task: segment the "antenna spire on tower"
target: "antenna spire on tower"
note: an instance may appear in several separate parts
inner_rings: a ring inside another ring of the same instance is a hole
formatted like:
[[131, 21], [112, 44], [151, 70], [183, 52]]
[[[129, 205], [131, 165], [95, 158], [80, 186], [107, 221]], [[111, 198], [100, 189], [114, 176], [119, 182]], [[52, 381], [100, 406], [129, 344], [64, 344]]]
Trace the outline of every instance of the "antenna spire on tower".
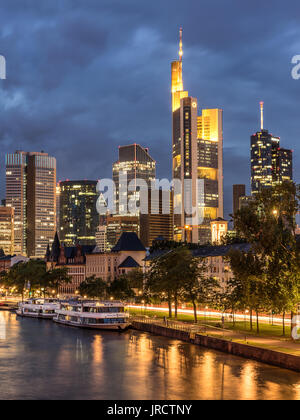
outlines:
[[264, 126], [264, 103], [262, 100], [260, 103], [261, 119], [261, 130], [263, 130]]
[[182, 37], [183, 31], [182, 27], [180, 27], [180, 35], [179, 50], [179, 58], [180, 62], [182, 61], [183, 51]]

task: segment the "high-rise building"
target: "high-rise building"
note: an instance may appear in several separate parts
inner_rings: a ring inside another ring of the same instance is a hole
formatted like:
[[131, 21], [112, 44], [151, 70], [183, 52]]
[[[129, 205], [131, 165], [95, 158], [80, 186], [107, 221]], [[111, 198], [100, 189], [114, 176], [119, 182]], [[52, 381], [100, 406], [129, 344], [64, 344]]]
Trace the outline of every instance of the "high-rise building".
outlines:
[[173, 191], [160, 189], [160, 190], [148, 191], [148, 214], [140, 214], [140, 237], [141, 241], [145, 247], [151, 247], [154, 240], [161, 237], [168, 241], [173, 241]]
[[60, 182], [58, 182], [56, 188], [56, 229], [59, 233], [60, 229], [60, 195], [61, 193]]
[[107, 226], [105, 225], [100, 225], [97, 227], [96, 236], [96, 241], [97, 251], [100, 252], [105, 252], [108, 250], [107, 241]]
[[71, 181], [67, 180], [60, 183], [60, 240], [67, 246], [75, 246], [76, 244], [85, 245], [95, 245], [96, 241], [95, 237], [97, 228], [99, 224], [99, 217], [96, 206], [98, 195], [96, 189], [97, 181], [90, 181], [86, 180], [82, 181]]
[[15, 252], [33, 257], [44, 257], [48, 244], [52, 242], [56, 228], [56, 159], [43, 152], [39, 153], [35, 152], [29, 152], [17, 151], [15, 154], [6, 154], [6, 200], [7, 206], [15, 208]]
[[[151, 185], [151, 181], [156, 179], [156, 162], [150, 155], [148, 149], [136, 144], [132, 144], [125, 146], [119, 146], [119, 160], [113, 164], [113, 180], [116, 186], [116, 214], [121, 215], [138, 215], [139, 213], [138, 209], [139, 205], [140, 195], [139, 190], [141, 188], [137, 180], [142, 180], [146, 182], [148, 189]], [[124, 192], [120, 190], [120, 183], [122, 176], [127, 178], [127, 185], [122, 186], [128, 189], [129, 183], [136, 191], [129, 192], [128, 190], [127, 201]], [[136, 211], [132, 208], [130, 212], [130, 201], [134, 208], [134, 203], [136, 203], [137, 210]]]
[[292, 180], [293, 175], [292, 160], [292, 150], [284, 149], [280, 148], [280, 138], [270, 134], [268, 130], [264, 129], [263, 120], [263, 102], [260, 103], [261, 113], [261, 130], [251, 136], [251, 186], [252, 194], [256, 194], [264, 188], [270, 187], [288, 180]]
[[116, 244], [123, 233], [128, 232], [135, 232], [139, 237], [140, 233], [140, 225], [139, 216], [122, 216], [116, 215], [118, 216], [107, 216], [107, 228], [106, 232], [107, 238], [107, 250], [111, 250]]
[[6, 154], [6, 205], [10, 207], [14, 208], [15, 217], [14, 232], [14, 241], [16, 254], [27, 255], [27, 249], [26, 244], [27, 236], [26, 234], [27, 226], [27, 165], [28, 153], [21, 151], [17, 151], [15, 154]]
[[233, 185], [233, 216], [240, 208], [240, 198], [246, 196], [246, 188], [245, 184], [237, 184]]
[[210, 241], [211, 231], [210, 222], [218, 218], [223, 218], [223, 131], [223, 111], [220, 109], [202, 109], [202, 115], [198, 117], [198, 179], [202, 180], [203, 184], [202, 188], [204, 200], [200, 208], [200, 214], [203, 220], [202, 224], [199, 227], [199, 243], [206, 243]]
[[12, 207], [8, 207], [0, 206], [0, 250], [2, 249], [5, 255], [14, 255], [14, 210]]
[[[180, 29], [179, 61], [173, 61], [171, 66], [172, 78], [172, 114], [173, 118], [172, 133], [173, 180], [179, 179], [182, 185], [181, 190], [175, 189], [174, 194], [174, 208], [178, 210], [174, 211], [174, 239], [178, 241], [186, 240], [196, 243], [204, 243], [210, 241], [211, 237], [210, 221], [223, 216], [223, 136], [222, 109], [203, 109], [200, 117], [197, 112], [198, 106], [197, 99], [189, 96], [187, 91], [183, 91], [182, 64], [183, 51], [182, 46], [182, 29]], [[197, 209], [198, 217], [191, 223], [191, 208]]]

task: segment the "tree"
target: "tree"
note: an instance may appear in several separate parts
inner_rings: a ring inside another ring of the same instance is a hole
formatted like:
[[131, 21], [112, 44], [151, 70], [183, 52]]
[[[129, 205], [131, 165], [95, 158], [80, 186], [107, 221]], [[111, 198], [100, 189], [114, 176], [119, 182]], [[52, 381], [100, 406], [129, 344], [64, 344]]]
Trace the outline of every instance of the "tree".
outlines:
[[48, 271], [46, 275], [44, 286], [46, 291], [47, 290], [49, 289], [53, 290], [53, 289], [58, 293], [59, 288], [64, 285], [67, 284], [71, 283], [72, 280], [68, 274], [68, 269], [67, 267], [63, 267], [61, 268], [54, 268]]
[[119, 300], [126, 300], [124, 301], [131, 299], [135, 296], [135, 294], [131, 287], [130, 283], [127, 276], [123, 275], [115, 279], [110, 285], [108, 292], [114, 299]]
[[95, 276], [91, 276], [81, 283], [79, 288], [79, 292], [81, 296], [86, 296], [90, 298], [92, 298], [105, 299], [107, 294], [107, 283], [100, 278], [96, 278]]
[[269, 307], [284, 313], [288, 310], [295, 311], [298, 300], [300, 283], [299, 268], [299, 261], [300, 257], [295, 235], [296, 219], [296, 214], [299, 210], [300, 187], [291, 182], [285, 182], [271, 188], [267, 188], [256, 194], [252, 202], [238, 211], [234, 216], [235, 225], [238, 235], [246, 240], [251, 246], [249, 253], [253, 254], [260, 266], [259, 273], [251, 274], [251, 269], [247, 264], [236, 268], [236, 281], [246, 282], [255, 297], [252, 302], [261, 307], [265, 306], [267, 302], [261, 303], [267, 297]]
[[183, 286], [189, 273], [189, 268], [185, 265], [187, 252], [190, 255], [190, 251], [185, 247], [181, 246], [165, 252], [163, 255], [151, 261], [150, 268], [146, 288], [153, 296], [165, 296], [168, 303], [169, 311], [169, 317], [172, 318], [172, 305], [173, 299], [175, 304], [175, 318], [177, 318], [178, 301], [183, 291]]
[[219, 289], [219, 282], [212, 278], [209, 278], [205, 275], [206, 271], [206, 263], [204, 259], [200, 260], [199, 258], [194, 257], [192, 253], [187, 249], [183, 249], [180, 254], [181, 259], [177, 268], [180, 269], [183, 277], [182, 291], [182, 295], [185, 301], [192, 303], [193, 307], [195, 323], [197, 323], [197, 302], [201, 305], [211, 304], [214, 300], [215, 295]]
[[236, 302], [236, 305], [244, 309], [249, 309], [250, 313], [250, 329], [253, 330], [252, 317], [253, 309], [256, 313], [257, 327], [257, 332], [259, 332], [259, 319], [258, 317], [259, 311], [266, 308], [268, 303], [267, 294], [267, 288], [265, 280], [264, 266], [262, 261], [258, 255], [254, 254], [251, 250], [248, 252], [243, 252], [237, 249], [231, 249], [226, 257], [230, 264], [233, 275], [233, 279], [229, 283], [227, 299], [232, 302]]
[[139, 267], [128, 272], [126, 275], [129, 284], [132, 289], [136, 289], [140, 291], [143, 291], [144, 288], [145, 276], [143, 272]]

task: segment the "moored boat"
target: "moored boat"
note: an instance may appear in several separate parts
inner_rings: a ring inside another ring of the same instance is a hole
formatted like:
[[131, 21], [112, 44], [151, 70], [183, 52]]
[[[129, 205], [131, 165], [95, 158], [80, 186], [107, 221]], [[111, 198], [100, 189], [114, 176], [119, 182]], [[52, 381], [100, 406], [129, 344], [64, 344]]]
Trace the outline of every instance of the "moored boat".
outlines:
[[65, 325], [91, 329], [112, 330], [124, 330], [129, 327], [129, 314], [125, 312], [125, 305], [120, 302], [105, 301], [101, 302], [87, 302], [65, 303], [61, 303], [60, 307], [57, 311], [53, 321]]
[[16, 314], [23, 317], [39, 318], [44, 319], [52, 319], [55, 315], [55, 311], [60, 307], [58, 299], [47, 299], [37, 298], [35, 299], [30, 299], [24, 302], [20, 302], [17, 311], [16, 309]]

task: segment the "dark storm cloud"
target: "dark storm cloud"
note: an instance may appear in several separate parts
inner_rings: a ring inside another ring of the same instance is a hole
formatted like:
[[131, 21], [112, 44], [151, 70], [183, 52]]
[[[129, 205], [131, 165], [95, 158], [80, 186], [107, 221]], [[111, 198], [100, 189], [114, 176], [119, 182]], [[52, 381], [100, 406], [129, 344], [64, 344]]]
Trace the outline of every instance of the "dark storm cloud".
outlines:
[[[225, 211], [231, 212], [231, 187], [233, 183], [249, 183], [249, 136], [259, 128], [258, 102], [264, 99], [266, 127], [282, 138], [282, 145], [294, 149], [295, 179], [299, 182], [300, 133], [299, 106], [300, 82], [291, 79], [291, 57], [300, 53], [299, 2], [295, 0], [283, 3], [277, 0], [267, 1], [213, 0], [209, 1], [191, 0], [185, 2], [174, 0], [154, 1], [128, 0], [30, 0], [2, 0], [0, 7], [0, 53], [7, 58], [7, 81], [0, 81], [0, 123], [1, 159], [4, 163], [4, 154], [18, 149], [47, 151], [58, 158], [58, 179], [111, 177], [111, 164], [117, 159], [118, 145], [136, 141], [147, 147], [157, 162], [159, 177], [170, 177], [171, 161], [170, 62], [177, 57], [178, 29], [182, 24], [184, 31], [184, 82], [191, 95], [197, 97], [201, 107], [220, 107], [224, 109]], [[1, 193], [4, 194], [4, 172], [1, 164]]]

